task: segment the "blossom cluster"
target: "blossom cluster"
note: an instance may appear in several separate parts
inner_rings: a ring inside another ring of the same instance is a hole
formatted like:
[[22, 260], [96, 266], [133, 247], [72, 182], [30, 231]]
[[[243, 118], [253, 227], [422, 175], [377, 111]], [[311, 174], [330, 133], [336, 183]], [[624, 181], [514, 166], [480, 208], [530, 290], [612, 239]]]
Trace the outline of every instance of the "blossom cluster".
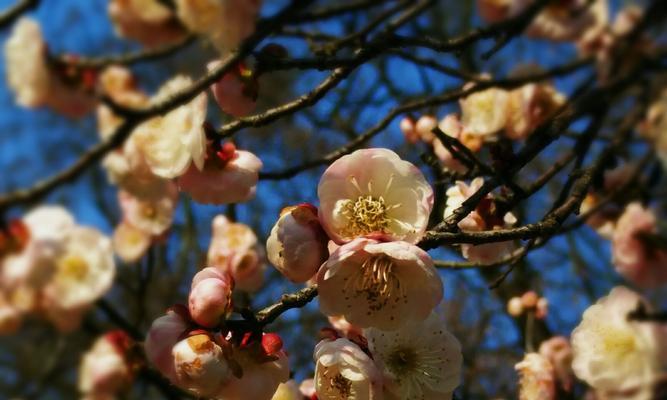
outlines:
[[[126, 192], [147, 202], [155, 209], [160, 209], [159, 203], [173, 203], [174, 194], [178, 190], [188, 193], [195, 201], [207, 204], [220, 204], [246, 201], [254, 196], [261, 161], [250, 152], [239, 150], [231, 143], [221, 143], [206, 123], [207, 95], [202, 93], [189, 102], [164, 115], [148, 120], [135, 128], [121, 149], [107, 156], [104, 163], [111, 180]], [[193, 80], [184, 76], [176, 76], [166, 83], [153, 97], [149, 98], [138, 90], [129, 72], [118, 67], [104, 71], [101, 77], [110, 96], [121, 104], [136, 105], [151, 105], [166, 99], [191, 85]], [[122, 123], [107, 107], [102, 105], [98, 109], [99, 130], [104, 139], [108, 139]], [[227, 91], [218, 89], [216, 84], [212, 87], [221, 99]]]
[[[141, 93], [137, 93], [133, 83], [118, 76], [120, 72], [116, 71], [114, 76], [102, 78], [99, 67], [78, 64], [79, 57], [73, 54], [53, 55], [43, 37], [40, 26], [35, 20], [25, 17], [17, 22], [4, 48], [7, 61], [6, 75], [9, 86], [15, 93], [17, 103], [24, 107], [32, 108], [46, 106], [62, 114], [72, 117], [81, 117], [94, 110], [101, 95], [107, 95], [122, 105], [133, 107], [147, 106], [154, 102]], [[238, 47], [240, 43], [254, 32], [256, 20], [262, 1], [212, 0], [178, 0], [174, 10], [158, 0], [111, 0], [108, 6], [109, 16], [118, 35], [136, 40], [147, 46], [154, 46], [173, 42], [184, 39], [189, 32], [202, 35], [209, 39], [223, 56]], [[240, 64], [211, 87], [215, 98], [223, 111], [236, 116], [246, 115], [253, 110], [257, 93], [257, 81], [251, 70]], [[192, 113], [188, 122], [198, 125], [197, 117], [205, 118], [205, 96], [200, 96], [187, 108], [171, 114], [172, 119]], [[155, 98], [161, 101], [191, 82], [181, 77], [165, 86], [164, 91]], [[181, 140], [197, 147], [196, 138], [193, 132], [188, 132], [202, 127], [196, 126], [181, 132]], [[214, 61], [209, 68], [220, 64]], [[201, 170], [203, 161], [196, 165]], [[157, 128], [160, 124], [154, 123], [152, 127]], [[106, 119], [111, 119], [106, 110]], [[181, 163], [190, 164], [181, 158]], [[109, 89], [109, 82], [114, 86]]]
[[605, 172], [601, 186], [589, 192], [581, 207], [581, 211], [587, 215], [586, 222], [603, 237], [611, 241], [612, 255], [612, 262], [616, 271], [624, 278], [638, 287], [651, 288], [667, 284], [667, 251], [661, 239], [665, 234], [660, 225], [660, 217], [655, 210], [638, 201], [631, 201], [627, 203], [612, 201], [604, 201], [613, 191], [631, 184], [631, 179], [638, 166], [632, 163], [627, 163], [616, 168]]
[[[657, 48], [645, 34], [629, 42], [631, 56], [625, 56], [619, 65], [615, 65], [613, 56], [630, 36], [637, 23], [643, 16], [643, 10], [637, 4], [631, 4], [620, 10], [612, 21], [609, 11], [610, 7], [607, 0], [570, 0], [550, 2], [539, 12], [525, 31], [526, 36], [533, 38], [553, 41], [574, 43], [581, 56], [591, 56], [595, 58], [600, 82], [606, 82], [616, 74], [629, 72], [643, 55], [651, 54]], [[532, 0], [477, 0], [478, 10], [482, 18], [489, 22], [499, 22], [519, 15], [535, 2]]]
[[78, 382], [78, 388], [82, 395], [82, 399], [90, 400], [114, 398], [127, 391], [135, 377], [136, 371], [140, 364], [140, 360], [137, 354], [137, 345], [124, 330], [113, 330], [97, 338], [93, 345], [82, 357], [79, 369]]
[[187, 307], [182, 305], [173, 306], [166, 314], [153, 322], [145, 342], [146, 355], [151, 364], [175, 385], [198, 396], [215, 399], [271, 399], [280, 384], [286, 382], [289, 377], [288, 359], [280, 338], [277, 334], [235, 329], [221, 323], [233, 311], [231, 298], [234, 282], [230, 275], [211, 266], [198, 272], [193, 279]]
[[[424, 234], [433, 203], [433, 191], [419, 170], [390, 150], [377, 148], [358, 150], [335, 161], [324, 173], [318, 186], [319, 206], [301, 204], [283, 209], [267, 241], [267, 258], [291, 282], [317, 284], [321, 311], [340, 329], [318, 344], [313, 355], [317, 364], [312, 388], [319, 398], [382, 398], [386, 392], [387, 398], [450, 398], [460, 380], [461, 348], [455, 337], [447, 331], [442, 311], [436, 309], [443, 296], [443, 285], [430, 256], [416, 245]], [[234, 310], [232, 290], [258, 290], [263, 273], [256, 236], [248, 227], [218, 215], [213, 222], [213, 235], [208, 255], [208, 265], [193, 278], [187, 306], [175, 306], [166, 315], [155, 320], [146, 340], [146, 352], [151, 363], [176, 385], [197, 395], [213, 398], [271, 399], [274, 393], [295, 393], [295, 385], [278, 387], [289, 377], [285, 352], [277, 335], [249, 329], [230, 317]], [[247, 387], [257, 387], [258, 392], [250, 396]]]
[[460, 99], [461, 114], [452, 113], [447, 115], [438, 122], [435, 117], [428, 115], [422, 116], [415, 120], [411, 117], [404, 118], [401, 122], [400, 127], [406, 139], [411, 143], [424, 142], [432, 148], [434, 154], [441, 162], [444, 167], [455, 172], [465, 172], [469, 169], [438, 139], [432, 131], [437, 127], [446, 135], [455, 139], [473, 153], [479, 153], [485, 144], [496, 143], [501, 139], [518, 140], [527, 138], [541, 124], [556, 113], [565, 102], [565, 96], [560, 93], [549, 83], [530, 83], [512, 90], [507, 90], [499, 88], [475, 89], [476, 85], [483, 85], [488, 76], [479, 82], [467, 84], [463, 89], [476, 91]]
[[572, 331], [570, 339], [558, 335], [542, 342], [537, 352], [528, 352], [516, 368], [520, 375], [520, 399], [558, 399], [560, 394], [573, 394], [575, 377], [589, 385], [591, 389], [589, 398], [604, 399], [624, 399], [647, 400], [655, 399], [667, 368], [666, 345], [664, 328], [657, 322], [632, 320], [631, 316], [640, 306], [650, 312], [651, 307], [643, 297], [627, 288], [619, 286], [592, 305], [584, 312], [581, 323]]
[[8, 229], [7, 241], [14, 243], [0, 259], [0, 333], [12, 333], [18, 329], [23, 319], [28, 315], [39, 316], [51, 322], [61, 331], [67, 332], [77, 329], [82, 318], [94, 302], [100, 298], [111, 288], [116, 272], [111, 240], [96, 229], [78, 225], [68, 211], [58, 206], [41, 206], [29, 212], [19, 221], [14, 222], [14, 229]]
[[424, 234], [433, 202], [432, 190], [419, 170], [387, 149], [363, 149], [338, 159], [323, 174], [318, 186], [319, 210], [308, 204], [285, 208], [273, 229], [267, 244], [269, 260], [289, 279], [295, 282], [315, 281], [318, 285], [320, 309], [338, 329], [316, 346], [314, 356], [316, 367], [314, 380], [315, 390], [319, 398], [401, 398], [410, 399], [433, 398], [450, 398], [460, 379], [461, 353], [459, 342], [447, 331], [442, 314], [435, 309], [442, 299], [443, 286], [429, 255], [415, 245]]
[[108, 13], [117, 34], [122, 37], [135, 40], [146, 46], [152, 47], [172, 43], [182, 39], [189, 33], [205, 36], [220, 52], [225, 53], [237, 47], [241, 41], [253, 33], [255, 22], [261, 6], [261, 0], [226, 0], [222, 1], [212, 0], [176, 0], [172, 9], [159, 0], [111, 0], [108, 6]]
[[34, 20], [24, 17], [15, 24], [11, 35], [5, 44], [4, 51], [6, 59], [6, 70], [8, 86], [15, 92], [17, 103], [22, 106], [31, 108], [43, 106], [47, 106], [67, 116], [78, 117], [85, 115], [94, 108], [97, 76], [97, 70], [90, 68], [80, 68], [70, 65], [69, 60], [76, 62], [76, 57], [70, 55], [63, 59], [58, 59], [50, 55], [48, 47], [44, 40], [39, 24]]
[[630, 320], [630, 314], [640, 306], [650, 311], [651, 307], [640, 295], [624, 287], [616, 287], [609, 294], [590, 307], [584, 312], [582, 322], [572, 332], [573, 357], [572, 368], [576, 376], [587, 383], [603, 398], [620, 399], [651, 399], [667, 367], [664, 328], [655, 322]]

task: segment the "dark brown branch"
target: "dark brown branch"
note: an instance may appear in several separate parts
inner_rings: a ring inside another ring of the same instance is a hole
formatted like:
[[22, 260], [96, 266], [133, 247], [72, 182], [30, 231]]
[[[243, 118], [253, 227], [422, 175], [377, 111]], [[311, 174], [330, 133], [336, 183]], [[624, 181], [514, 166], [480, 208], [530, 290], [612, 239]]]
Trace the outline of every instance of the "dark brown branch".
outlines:
[[301, 22], [306, 21], [310, 22], [332, 18], [344, 14], [351, 13], [357, 11], [366, 10], [384, 5], [386, 3], [375, 0], [359, 0], [352, 2], [348, 2], [344, 4], [335, 4], [326, 8], [322, 8], [311, 11], [298, 14], [295, 19]]
[[79, 56], [74, 60], [60, 56], [61, 62], [81, 68], [102, 68], [111, 65], [128, 65], [142, 62], [153, 61], [171, 55], [180, 50], [187, 47], [194, 42], [196, 37], [192, 35], [188, 35], [183, 39], [173, 43], [155, 48], [145, 49], [125, 54], [104, 56], [102, 57], [83, 57]]
[[262, 326], [270, 324], [282, 314], [290, 309], [303, 307], [314, 299], [318, 295], [317, 285], [313, 285], [300, 290], [297, 292], [290, 294], [285, 294], [281, 297], [280, 301], [257, 312], [256, 317], [257, 322]]
[[652, 322], [667, 323], [667, 311], [657, 311], [659, 312], [648, 311], [646, 306], [640, 302], [634, 310], [627, 315], [627, 319], [630, 321], [647, 322]]
[[218, 134], [225, 138], [229, 137], [239, 130], [250, 126], [254, 127], [266, 125], [283, 116], [291, 114], [315, 103], [325, 96], [327, 92], [334, 88], [358, 66], [379, 54], [385, 49], [382, 45], [390, 34], [422, 11], [431, 1], [421, 1], [407, 10], [384, 28], [382, 32], [378, 34], [375, 40], [367, 46], [358, 50], [355, 56], [355, 61], [346, 66], [337, 68], [314, 89], [307, 94], [303, 95], [297, 99], [259, 114], [238, 119], [224, 125], [218, 130]]
[[54, 175], [37, 183], [30, 188], [16, 190], [0, 197], [0, 213], [9, 207], [22, 203], [28, 203], [38, 200], [60, 185], [73, 180], [80, 176], [88, 167], [92, 165], [113, 149], [121, 145], [137, 125], [151, 117], [162, 114], [192, 99], [212, 83], [234, 67], [238, 61], [251, 52], [254, 46], [271, 33], [271, 30], [300, 7], [309, 4], [313, 0], [301, 0], [293, 2], [274, 17], [266, 21], [263, 26], [264, 28], [259, 30], [244, 42], [237, 51], [232, 53], [223, 59], [220, 66], [207, 74], [185, 90], [171, 97], [164, 101], [146, 109], [140, 110], [129, 109], [119, 105], [107, 98], [107, 103], [114, 112], [121, 116], [125, 117], [125, 121], [114, 133], [109, 140], [98, 144], [83, 154], [73, 165]]
[[30, 9], [35, 7], [39, 4], [40, 0], [18, 0], [16, 3], [2, 11], [0, 14], [0, 28], [6, 27], [12, 23], [23, 14]]
[[256, 31], [241, 44], [237, 50], [232, 52], [222, 59], [221, 65], [207, 73], [187, 88], [161, 102], [144, 109], [131, 109], [115, 103], [109, 98], [105, 98], [105, 103], [117, 114], [124, 117], [146, 118], [164, 113], [195, 98], [198, 94], [205, 90], [212, 84], [220, 79], [234, 66], [252, 51], [261, 41], [272, 33], [287, 20], [298, 10], [307, 6], [315, 0], [295, 0], [274, 16], [258, 22]]
[[[394, 119], [403, 114], [413, 112], [428, 107], [446, 104], [452, 102], [476, 92], [496, 86], [496, 81], [486, 80], [466, 89], [458, 88], [447, 91], [440, 95], [413, 100], [394, 108], [381, 120], [373, 126], [343, 146], [319, 158], [280, 171], [266, 172], [260, 173], [260, 180], [274, 180], [287, 179], [297, 175], [301, 172], [327, 164], [353, 151], [384, 130]], [[556, 67], [551, 70], [521, 77], [516, 79], [507, 79], [500, 81], [504, 88], [518, 87], [526, 83], [543, 80], [569, 73], [585, 65], [580, 59], [562, 66]], [[252, 117], [254, 126], [266, 125], [265, 116], [280, 110], [280, 107]], [[222, 127], [222, 133], [226, 131], [234, 132], [241, 122], [234, 121]]]
[[501, 47], [505, 44], [507, 39], [502, 39], [504, 36], [510, 38], [516, 35], [517, 27], [525, 27], [533, 18], [538, 11], [548, 3], [548, 0], [541, 0], [536, 2], [518, 15], [501, 22], [484, 27], [471, 30], [471, 31], [456, 37], [442, 40], [430, 37], [413, 37], [398, 35], [394, 35], [391, 42], [398, 46], [408, 47], [415, 46], [428, 48], [440, 52], [448, 52], [459, 51], [472, 44], [482, 39], [497, 38], [501, 38], [498, 42]]

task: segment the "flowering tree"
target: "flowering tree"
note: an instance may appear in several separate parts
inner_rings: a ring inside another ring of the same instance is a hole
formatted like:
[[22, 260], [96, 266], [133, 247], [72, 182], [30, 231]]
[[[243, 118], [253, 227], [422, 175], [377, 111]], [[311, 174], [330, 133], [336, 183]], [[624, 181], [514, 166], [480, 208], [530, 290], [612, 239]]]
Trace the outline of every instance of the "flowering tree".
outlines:
[[[610, 0], [345, 1], [173, 0], [94, 0], [81, 5], [19, 0], [0, 14], [0, 29], [5, 30], [6, 128], [29, 131], [4, 136], [0, 204], [0, 330], [3, 350], [0, 392], [10, 398], [197, 398], [231, 400], [525, 398], [665, 399], [667, 360], [663, 287], [667, 282], [667, 232], [661, 221], [666, 206], [662, 185], [667, 153], [667, 95], [664, 32], [667, 3], [661, 0], [624, 4]], [[61, 22], [81, 14], [108, 28], [101, 34], [87, 34]], [[55, 28], [79, 39], [58, 41]]]

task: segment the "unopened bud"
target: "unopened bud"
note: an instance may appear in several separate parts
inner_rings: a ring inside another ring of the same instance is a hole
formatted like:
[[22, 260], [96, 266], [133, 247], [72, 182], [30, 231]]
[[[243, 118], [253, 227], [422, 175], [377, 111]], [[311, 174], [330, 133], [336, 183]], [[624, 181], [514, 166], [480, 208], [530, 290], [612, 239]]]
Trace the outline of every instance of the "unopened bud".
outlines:
[[513, 317], [518, 317], [523, 313], [524, 309], [523, 304], [521, 298], [517, 297], [513, 297], [508, 301], [507, 306], [507, 312]]

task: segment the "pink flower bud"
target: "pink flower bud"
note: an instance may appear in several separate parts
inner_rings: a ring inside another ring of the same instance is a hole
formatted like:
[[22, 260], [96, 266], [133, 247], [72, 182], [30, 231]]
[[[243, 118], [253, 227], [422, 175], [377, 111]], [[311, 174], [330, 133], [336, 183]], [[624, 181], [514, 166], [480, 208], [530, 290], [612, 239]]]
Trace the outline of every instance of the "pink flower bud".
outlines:
[[438, 125], [438, 121], [434, 116], [426, 115], [419, 118], [415, 126], [415, 129], [421, 140], [426, 143], [431, 143], [435, 140], [435, 136], [431, 131]]
[[524, 309], [523, 304], [521, 298], [517, 297], [513, 297], [508, 301], [507, 306], [507, 312], [513, 317], [518, 317], [523, 313]]
[[643, 206], [637, 202], [632, 202], [626, 206], [625, 210], [618, 220], [612, 236], [612, 261], [617, 272], [625, 278], [640, 287], [647, 288], [658, 286], [667, 282], [667, 270], [664, 266], [667, 262], [667, 252], [658, 246], [653, 245], [642, 239], [642, 235], [652, 235], [658, 233], [658, 217], [654, 211]]
[[173, 382], [177, 381], [172, 352], [172, 349], [188, 328], [188, 325], [185, 318], [183, 318], [182, 313], [187, 313], [187, 310], [181, 308], [178, 312], [176, 309], [169, 310], [167, 314], [155, 320], [151, 326], [146, 338], [144, 346], [147, 358], [154, 367]]
[[212, 267], [208, 267], [196, 274], [194, 279], [189, 297], [189, 310], [193, 320], [198, 324], [205, 327], [212, 328], [219, 324], [221, 318], [227, 315], [231, 310], [231, 298], [233, 287], [233, 282], [230, 276]]
[[267, 253], [269, 261], [284, 275], [290, 280], [297, 283], [305, 282], [314, 276], [319, 268], [329, 255], [327, 247], [328, 237], [320, 225], [316, 208], [309, 204], [303, 204], [284, 209], [279, 219], [274, 226], [267, 241]]
[[259, 171], [262, 167], [261, 160], [248, 151], [236, 150], [231, 158], [224, 161], [218, 155], [207, 159], [202, 170], [192, 166], [182, 175], [177, 179], [179, 190], [186, 192], [197, 202], [205, 204], [223, 204], [243, 202], [252, 199], [255, 195]]
[[567, 338], [560, 336], [556, 336], [542, 342], [539, 348], [539, 353], [550, 361], [554, 368], [556, 374], [557, 380], [562, 388], [566, 391], [572, 390], [573, 378], [572, 364], [573, 356], [572, 348]]
[[531, 309], [536, 307], [539, 297], [534, 291], [529, 291], [525, 293], [521, 296], [521, 298], [522, 304], [524, 308]]
[[222, 347], [212, 340], [208, 334], [196, 334], [178, 342], [173, 348], [174, 366], [178, 380], [177, 385], [194, 393], [198, 396], [207, 397], [214, 397], [224, 385], [232, 376], [231, 370], [223, 352]]
[[97, 339], [92, 348], [83, 356], [79, 370], [79, 378], [78, 382], [79, 390], [84, 394], [91, 395], [104, 394], [113, 395], [128, 387], [133, 377], [132, 366], [128, 363], [127, 352], [132, 343], [128, 335], [123, 331], [117, 330], [108, 333]]
[[405, 116], [400, 122], [399, 127], [405, 138], [409, 143], [414, 144], [418, 142], [419, 136], [415, 128], [415, 119], [409, 116]]
[[263, 349], [266, 354], [270, 356], [275, 355], [282, 350], [283, 344], [282, 340], [278, 334], [272, 333], [267, 333], [262, 336], [261, 343]]
[[520, 399], [533, 399], [554, 400], [556, 397], [555, 382], [555, 375], [553, 367], [548, 359], [538, 353], [527, 353], [522, 361], [516, 364], [515, 369], [520, 373], [520, 383], [519, 387]]
[[[237, 69], [227, 73], [218, 81], [211, 86], [214, 97], [219, 106], [224, 112], [237, 117], [248, 115], [255, 108], [258, 88], [258, 83], [252, 72], [240, 63]], [[213, 69], [221, 63], [217, 61], [208, 65], [209, 70]]]
[[313, 399], [317, 399], [317, 398], [314, 381], [311, 377], [301, 382], [299, 389], [302, 395], [308, 399], [310, 400]]
[[536, 316], [538, 319], [542, 319], [546, 317], [548, 312], [548, 304], [549, 304], [547, 299], [543, 297], [542, 297], [537, 301], [536, 308]]

